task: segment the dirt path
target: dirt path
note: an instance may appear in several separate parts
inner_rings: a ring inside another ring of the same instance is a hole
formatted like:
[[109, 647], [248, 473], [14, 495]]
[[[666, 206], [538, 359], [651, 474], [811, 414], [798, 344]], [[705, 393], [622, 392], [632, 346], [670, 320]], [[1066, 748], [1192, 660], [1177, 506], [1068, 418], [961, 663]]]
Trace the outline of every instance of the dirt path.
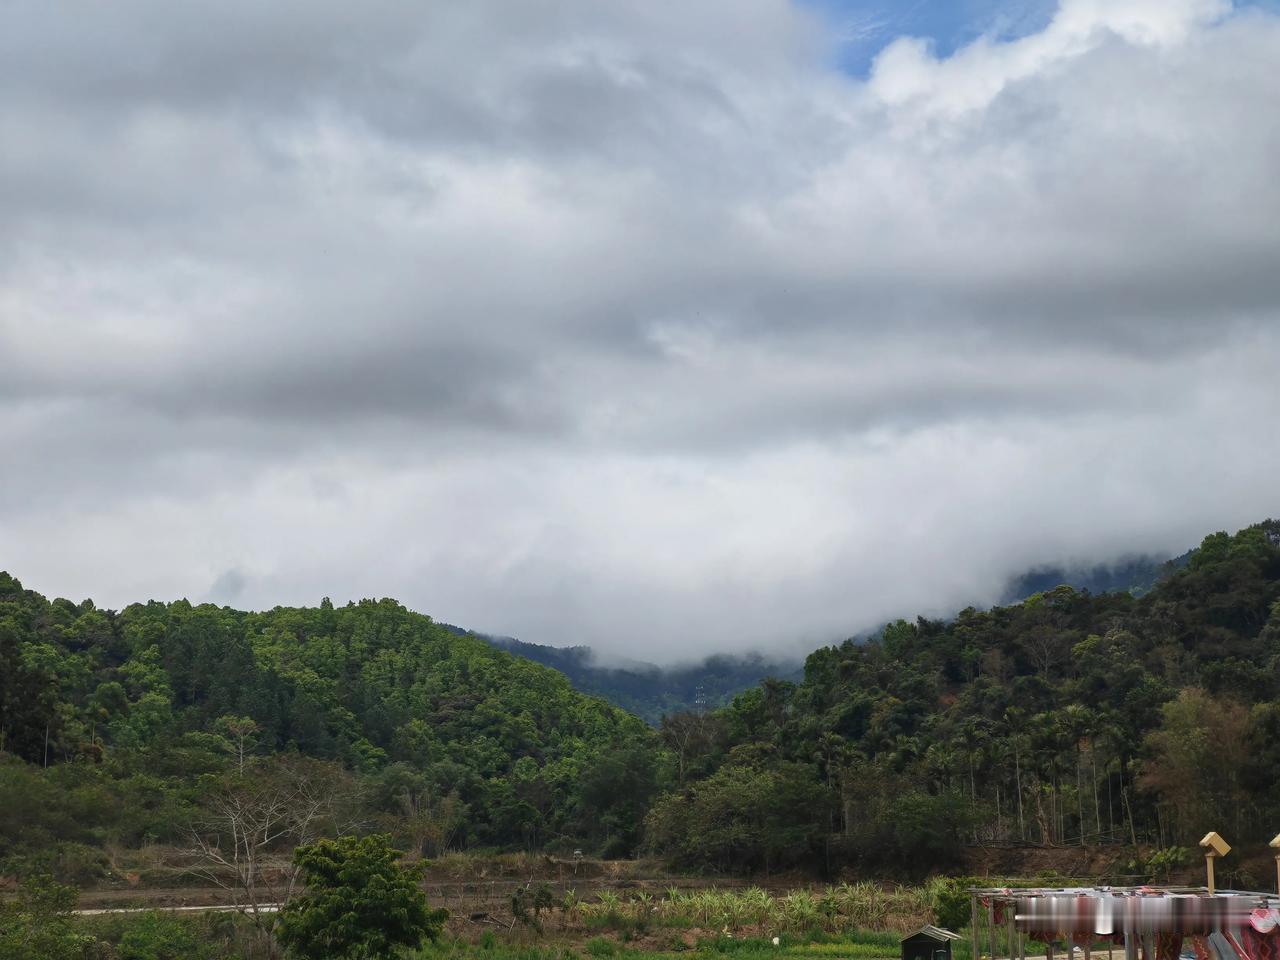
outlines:
[[[428, 880], [423, 887], [432, 906], [446, 908], [455, 918], [484, 913], [494, 917], [510, 918], [512, 894], [531, 883], [536, 886], [546, 883], [558, 901], [571, 891], [581, 900], [590, 900], [603, 891], [626, 896], [641, 892], [660, 897], [673, 887], [685, 892], [711, 888], [742, 889], [755, 886], [776, 894], [816, 885], [785, 880], [675, 877], [667, 875], [614, 878], [601, 877], [575, 878], [570, 870], [562, 877], [508, 878], [453, 880]], [[171, 887], [115, 887], [81, 890], [77, 911], [84, 915], [143, 910], [196, 911], [232, 910], [227, 890], [216, 886], [175, 886]]]

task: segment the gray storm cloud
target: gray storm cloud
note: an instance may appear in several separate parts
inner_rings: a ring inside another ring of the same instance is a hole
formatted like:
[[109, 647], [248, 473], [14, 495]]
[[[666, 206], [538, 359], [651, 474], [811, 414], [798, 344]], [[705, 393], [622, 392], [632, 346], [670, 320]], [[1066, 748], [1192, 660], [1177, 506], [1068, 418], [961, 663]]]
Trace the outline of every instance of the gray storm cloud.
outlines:
[[1008, 575], [1047, 560], [1096, 561], [1139, 550], [1183, 550], [1202, 534], [1277, 514], [1280, 378], [1280, 74], [1280, 17], [1211, 0], [1064, 0], [1046, 28], [1013, 42], [982, 38], [943, 59], [909, 36], [890, 43], [864, 79], [835, 70], [837, 34], [811, 10], [774, 0], [436, 5], [230, 2], [202, 9], [157, 2], [54, 5], [19, 1], [0, 12], [0, 563], [36, 589], [114, 604], [180, 596], [253, 606], [389, 595], [443, 619], [543, 643], [583, 643], [656, 661], [727, 649], [801, 650], [897, 617], [992, 601]]

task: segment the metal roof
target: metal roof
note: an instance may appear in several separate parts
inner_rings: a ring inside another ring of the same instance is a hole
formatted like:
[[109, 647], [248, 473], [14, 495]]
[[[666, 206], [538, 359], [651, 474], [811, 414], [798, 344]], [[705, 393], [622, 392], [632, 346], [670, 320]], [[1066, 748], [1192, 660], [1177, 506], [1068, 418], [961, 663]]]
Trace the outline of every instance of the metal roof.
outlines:
[[951, 940], [960, 940], [964, 939], [962, 936], [951, 931], [930, 924], [926, 924], [918, 930], [902, 938], [903, 942], [918, 936], [923, 935], [940, 942]]

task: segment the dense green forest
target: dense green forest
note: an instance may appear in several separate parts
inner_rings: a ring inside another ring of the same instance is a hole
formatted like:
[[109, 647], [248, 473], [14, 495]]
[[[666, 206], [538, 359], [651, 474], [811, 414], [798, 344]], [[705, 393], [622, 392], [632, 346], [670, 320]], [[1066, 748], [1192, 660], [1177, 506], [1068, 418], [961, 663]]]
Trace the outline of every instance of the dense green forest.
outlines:
[[185, 602], [136, 604], [118, 612], [40, 595], [0, 574], [0, 875], [49, 868], [73, 880], [92, 877], [95, 851], [110, 845], [189, 844], [194, 826], [245, 776], [312, 796], [316, 782], [349, 798], [348, 826], [389, 831], [404, 848], [429, 856], [451, 849], [544, 849], [618, 856], [646, 850], [698, 869], [748, 870], [796, 865], [833, 872], [844, 866], [917, 873], [953, 865], [967, 844], [1183, 844], [1212, 824], [1239, 841], [1274, 833], [1280, 816], [1280, 547], [1280, 523], [1269, 521], [1232, 535], [1214, 534], [1146, 592], [1093, 594], [1063, 585], [991, 611], [965, 610], [949, 621], [897, 621], [869, 638], [815, 651], [798, 681], [768, 679], [718, 710], [669, 713], [656, 732], [636, 717], [572, 688], [564, 676], [385, 600], [253, 613]]
[[808, 658], [800, 684], [767, 681], [715, 715], [667, 717], [662, 735], [678, 757], [679, 788], [659, 799], [649, 817], [648, 843], [685, 861], [738, 869], [792, 862], [945, 865], [968, 843], [1065, 845], [1122, 842], [1168, 847], [1194, 840], [1212, 825], [1240, 840], [1274, 835], [1280, 816], [1280, 522], [1269, 521], [1232, 535], [1214, 534], [1147, 592], [1097, 595], [1061, 586], [1010, 606], [961, 612], [951, 621], [892, 622], [870, 640], [818, 650]]
[[0, 575], [0, 811], [0, 857], [10, 866], [76, 845], [186, 843], [188, 828], [222, 776], [261, 756], [309, 758], [329, 764], [333, 780], [354, 779], [364, 800], [368, 822], [388, 819], [428, 855], [448, 847], [527, 848], [582, 844], [603, 852], [626, 853], [634, 846], [656, 777], [655, 735], [641, 720], [572, 689], [562, 674], [455, 634], [389, 600], [252, 613], [184, 602], [136, 604], [116, 613], [27, 591], [11, 576]]

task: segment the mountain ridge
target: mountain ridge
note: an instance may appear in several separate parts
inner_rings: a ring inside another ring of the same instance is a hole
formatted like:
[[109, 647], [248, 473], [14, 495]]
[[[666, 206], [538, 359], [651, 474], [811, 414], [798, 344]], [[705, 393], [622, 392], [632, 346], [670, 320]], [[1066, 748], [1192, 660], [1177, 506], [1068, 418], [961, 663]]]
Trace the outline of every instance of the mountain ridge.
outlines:
[[709, 709], [725, 705], [737, 694], [770, 677], [786, 680], [798, 680], [804, 670], [802, 662], [771, 658], [757, 652], [745, 654], [714, 654], [694, 663], [667, 666], [626, 658], [612, 658], [603, 664], [594, 649], [588, 646], [557, 647], [526, 642], [513, 637], [489, 635], [446, 624], [446, 629], [477, 637], [494, 647], [560, 671], [579, 692], [599, 696], [657, 727], [665, 715], [693, 710]]
[[[695, 662], [668, 666], [612, 655], [606, 662], [589, 644], [564, 647], [533, 643], [509, 636], [488, 634], [451, 624], [441, 624], [446, 630], [478, 638], [501, 650], [562, 672], [578, 691], [600, 697], [658, 727], [664, 715], [719, 707], [768, 678], [795, 683], [803, 677], [804, 659], [775, 658], [756, 651], [743, 654], [714, 654]], [[1177, 557], [1134, 553], [1090, 565], [1053, 563], [1038, 564], [1009, 579], [996, 606], [1009, 606], [1063, 585], [1093, 594], [1124, 593], [1137, 597], [1149, 592], [1160, 580], [1186, 565], [1195, 548]], [[883, 630], [885, 625], [853, 635], [853, 641], [864, 642]]]

